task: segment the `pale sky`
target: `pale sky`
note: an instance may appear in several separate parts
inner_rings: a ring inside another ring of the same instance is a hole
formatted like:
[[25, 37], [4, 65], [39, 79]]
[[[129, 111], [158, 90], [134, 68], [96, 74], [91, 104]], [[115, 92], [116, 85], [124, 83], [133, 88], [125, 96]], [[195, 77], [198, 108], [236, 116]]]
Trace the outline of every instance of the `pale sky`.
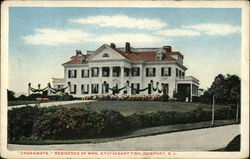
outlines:
[[188, 69], [186, 73], [187, 76], [191, 75], [200, 80], [200, 88], [206, 88], [210, 86], [215, 76], [220, 73], [227, 74], [236, 74], [240, 76], [241, 42], [241, 9], [233, 8], [154, 8], [83, 8], [78, 7], [66, 8], [62, 7], [58, 8], [52, 7], [11, 7], [9, 11], [9, 89], [19, 93], [27, 93], [27, 86], [30, 81], [35, 88], [39, 82], [42, 88], [52, 81], [52, 77], [60, 78], [63, 77], [63, 68], [61, 64], [68, 61], [71, 56], [75, 55], [75, 50], [81, 50], [85, 52], [88, 50], [96, 50], [103, 44], [115, 43], [117, 47], [124, 47], [125, 42], [130, 42], [132, 47], [161, 47], [167, 45], [171, 45], [174, 51], [180, 51], [184, 56], [184, 64]]

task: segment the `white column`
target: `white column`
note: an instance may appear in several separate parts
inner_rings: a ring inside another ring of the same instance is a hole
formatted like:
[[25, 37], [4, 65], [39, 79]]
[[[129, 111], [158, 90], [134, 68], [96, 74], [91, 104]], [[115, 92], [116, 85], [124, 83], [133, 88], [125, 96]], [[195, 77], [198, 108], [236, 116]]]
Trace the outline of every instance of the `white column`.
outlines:
[[71, 87], [72, 83], [71, 83], [69, 84], [68, 85], [68, 93], [70, 96], [71, 92]]
[[[143, 88], [144, 87], [143, 82], [144, 71], [143, 70], [143, 66], [141, 64], [140, 69], [140, 88], [139, 89]], [[144, 93], [143, 91], [142, 93]], [[141, 94], [140, 92], [139, 94]]]
[[47, 92], [47, 96], [51, 95], [50, 94], [50, 84], [48, 82], [47, 88], [48, 86]]
[[192, 102], [192, 83], [190, 83], [190, 94], [191, 94], [190, 98], [190, 102]]
[[[119, 67], [122, 69], [120, 69], [121, 71], [120, 77], [121, 85], [120, 87], [124, 87], [125, 86], [124, 83], [124, 66]], [[124, 90], [121, 90], [119, 94], [123, 94]]]
[[89, 93], [91, 96], [92, 92], [92, 67], [90, 67], [89, 70]]
[[31, 87], [31, 83], [29, 83], [28, 86], [28, 96], [30, 96]]
[[99, 83], [98, 94], [102, 94], [102, 67], [98, 67], [99, 71], [98, 78], [99, 76], [100, 82]]
[[[110, 88], [114, 87], [113, 86], [113, 67], [112, 66], [108, 68], [110, 69], [109, 83], [108, 83]], [[109, 90], [109, 94], [112, 94], [112, 92], [113, 91]]]

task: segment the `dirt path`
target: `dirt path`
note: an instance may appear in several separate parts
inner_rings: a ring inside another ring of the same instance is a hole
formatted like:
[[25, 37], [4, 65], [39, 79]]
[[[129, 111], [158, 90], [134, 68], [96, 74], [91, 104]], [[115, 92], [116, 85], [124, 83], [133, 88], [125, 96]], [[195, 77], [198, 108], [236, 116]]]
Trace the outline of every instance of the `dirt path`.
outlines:
[[92, 150], [113, 151], [117, 150], [124, 151], [203, 151], [212, 150], [225, 147], [236, 135], [240, 134], [240, 125], [229, 125], [231, 126], [226, 126], [211, 128], [202, 129], [186, 131], [173, 133], [164, 134], [152, 136], [126, 139], [119, 141], [105, 143], [91, 144], [78, 144], [56, 145], [19, 145], [9, 144], [8, 147], [11, 150], [53, 150], [76, 151], [88, 151]]

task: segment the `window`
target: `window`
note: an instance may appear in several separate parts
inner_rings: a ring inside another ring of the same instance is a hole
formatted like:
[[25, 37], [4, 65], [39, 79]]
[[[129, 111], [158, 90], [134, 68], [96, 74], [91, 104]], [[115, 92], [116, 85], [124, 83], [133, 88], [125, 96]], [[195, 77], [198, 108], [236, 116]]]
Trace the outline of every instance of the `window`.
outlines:
[[109, 67], [103, 67], [102, 70], [102, 76], [105, 77], [109, 77], [110, 71]]
[[176, 77], [178, 77], [178, 73], [179, 73], [178, 69], [176, 67]]
[[169, 94], [169, 85], [167, 83], [163, 83], [162, 87], [163, 85], [162, 89], [163, 87], [165, 89], [167, 94]]
[[68, 70], [68, 78], [77, 78], [77, 70]]
[[119, 67], [113, 67], [113, 77], [119, 77], [120, 75], [121, 68]]
[[92, 84], [91, 87], [92, 92], [91, 90], [92, 94], [98, 94], [99, 85], [97, 84]]
[[89, 85], [87, 84], [83, 85], [81, 85], [81, 94], [88, 94], [89, 90]]
[[171, 67], [162, 67], [161, 70], [161, 76], [171, 76]]
[[133, 67], [132, 70], [132, 76], [140, 76], [140, 68], [138, 67]]
[[102, 57], [109, 57], [109, 54], [105, 53], [104, 53]]
[[85, 69], [83, 70], [82, 71], [82, 78], [88, 78], [89, 76], [89, 70]]
[[163, 58], [163, 53], [159, 52], [158, 52], [156, 56], [157, 56], [157, 60], [162, 60]]
[[157, 69], [153, 68], [146, 68], [146, 77], [154, 77], [156, 75], [156, 71], [155, 70]]
[[71, 90], [70, 88], [70, 94], [76, 94], [77, 86], [78, 85], [72, 84], [74, 85], [70, 85]]
[[128, 68], [124, 68], [124, 77], [128, 77], [130, 72], [130, 69]]
[[98, 77], [99, 72], [99, 68], [92, 68], [92, 77]]
[[185, 72], [182, 72], [182, 77], [186, 76], [185, 75]]
[[183, 71], [179, 70], [179, 75], [178, 73], [179, 77], [180, 78], [181, 78], [182, 72]]
[[132, 83], [131, 86], [132, 86], [131, 93], [132, 94], [139, 94], [140, 84], [138, 83]]

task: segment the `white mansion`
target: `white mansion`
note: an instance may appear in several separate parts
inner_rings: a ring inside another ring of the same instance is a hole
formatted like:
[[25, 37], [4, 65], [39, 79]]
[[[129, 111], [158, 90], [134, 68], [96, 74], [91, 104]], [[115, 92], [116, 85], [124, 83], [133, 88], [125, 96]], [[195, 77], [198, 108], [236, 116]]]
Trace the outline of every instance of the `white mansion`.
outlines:
[[[76, 55], [71, 57], [70, 61], [63, 64], [64, 70], [64, 78], [53, 78], [53, 82], [54, 88], [61, 88], [66, 87], [69, 83], [68, 93], [76, 97], [81, 97], [89, 95], [102, 94], [112, 94], [113, 92], [110, 88], [116, 88], [121, 90], [115, 93], [119, 95], [124, 94], [159, 94], [159, 92], [153, 89], [158, 86], [159, 89], [165, 88], [170, 98], [173, 98], [174, 93], [181, 91], [187, 94], [187, 96], [191, 101], [193, 96], [198, 95], [198, 91], [199, 81], [195, 78], [191, 76], [185, 76], [185, 72], [187, 69], [183, 64], [183, 56], [181, 53], [173, 51], [170, 46], [164, 46], [161, 48], [134, 48], [127, 42], [124, 48], [117, 48], [115, 44], [111, 43], [110, 45], [105, 44], [103, 45], [95, 51], [88, 52], [87, 54], [83, 54], [80, 50], [76, 50]], [[147, 87], [149, 89], [142, 90]]]

